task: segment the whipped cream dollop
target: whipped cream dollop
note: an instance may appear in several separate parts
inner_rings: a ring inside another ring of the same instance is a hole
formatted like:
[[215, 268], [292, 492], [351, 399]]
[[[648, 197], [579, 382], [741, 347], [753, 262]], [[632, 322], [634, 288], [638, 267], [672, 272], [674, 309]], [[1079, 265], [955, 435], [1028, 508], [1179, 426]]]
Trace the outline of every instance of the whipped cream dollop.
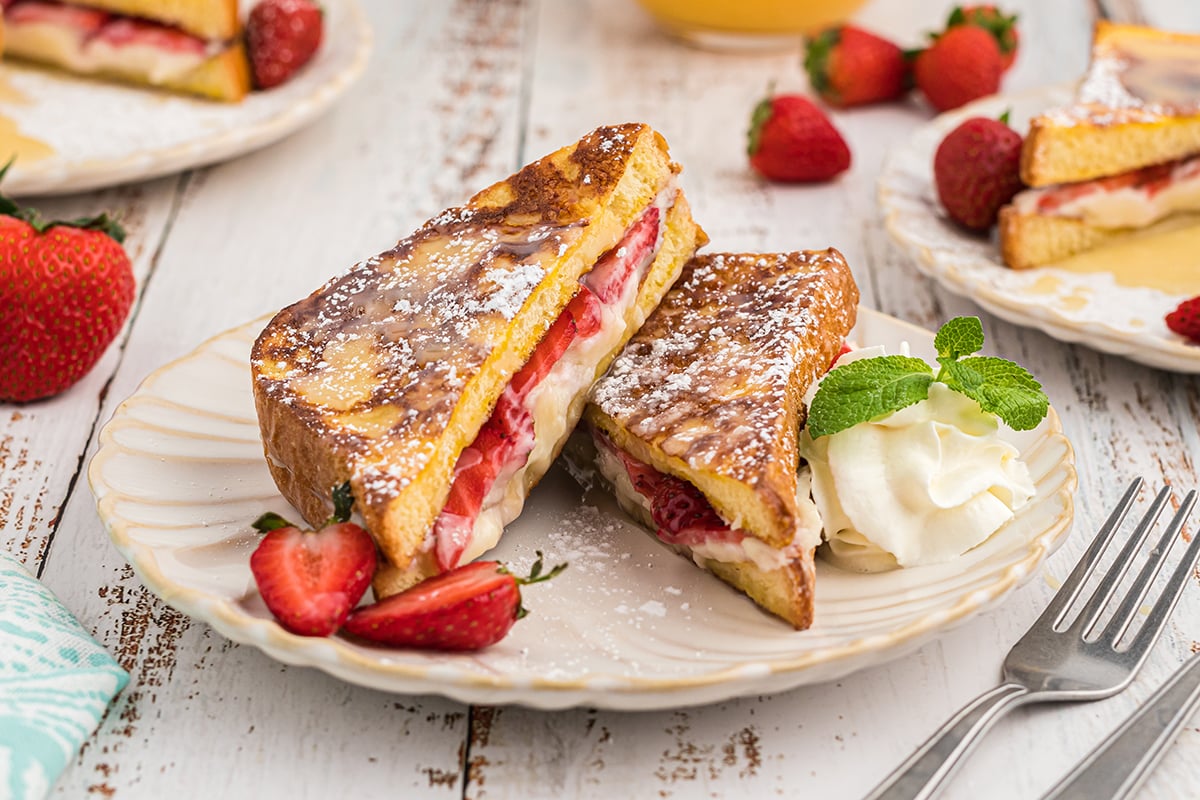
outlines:
[[[1018, 450], [998, 436], [999, 420], [971, 399], [937, 382], [930, 385], [929, 398], [877, 420], [862, 423], [814, 441], [805, 430], [801, 438], [801, 453], [812, 469], [812, 494], [824, 522], [825, 556], [839, 567], [864, 573], [948, 561], [983, 542], [1011, 519], [1035, 494], [1035, 486]], [[882, 347], [869, 347], [844, 355], [837, 364], [885, 354]], [[816, 386], [805, 400], [810, 403]]]

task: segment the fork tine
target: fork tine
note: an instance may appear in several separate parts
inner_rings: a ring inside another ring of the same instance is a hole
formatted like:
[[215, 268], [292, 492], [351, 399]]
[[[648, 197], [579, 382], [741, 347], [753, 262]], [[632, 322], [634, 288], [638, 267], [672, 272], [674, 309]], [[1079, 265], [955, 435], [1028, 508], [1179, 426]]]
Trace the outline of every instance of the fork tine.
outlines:
[[1137, 553], [1149, 537], [1151, 531], [1172, 493], [1171, 486], [1166, 486], [1156, 496], [1150, 508], [1138, 523], [1135, 530], [1108, 569], [1074, 622], [1069, 626], [1069, 630], [1076, 632], [1083, 638], [1091, 634], [1105, 608], [1114, 595], [1118, 586], [1128, 572]]
[[[1179, 600], [1200, 555], [1200, 536], [1194, 533], [1193, 538], [1158, 600], [1152, 608], [1144, 625], [1138, 632], [1131, 644], [1129, 652], [1147, 652], [1160, 635]], [[1197, 493], [1193, 490], [1187, 497], [1181, 511], [1190, 512]], [[1183, 513], [1185, 520], [1188, 513]]]
[[1048, 624], [1050, 628], [1057, 628], [1067, 610], [1078, 596], [1084, 583], [1094, 570], [1100, 558], [1127, 514], [1143, 482], [1140, 477], [1134, 479], [1118, 503], [1068, 577], [1034, 624], [1034, 628]]
[[1115, 614], [1100, 636], [1115, 647], [1128, 629], [1154, 581], [1160, 572], [1181, 530], [1195, 503], [1196, 495], [1194, 490], [1187, 494], [1141, 571], [1134, 585], [1129, 588]]

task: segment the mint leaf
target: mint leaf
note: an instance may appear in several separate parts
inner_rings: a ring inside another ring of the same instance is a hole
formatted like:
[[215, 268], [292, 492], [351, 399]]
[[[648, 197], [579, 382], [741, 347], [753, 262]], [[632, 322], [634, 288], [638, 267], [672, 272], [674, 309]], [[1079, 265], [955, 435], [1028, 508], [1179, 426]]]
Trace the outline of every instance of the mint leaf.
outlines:
[[1049, 402], [1040, 384], [1027, 370], [1016, 364], [1001, 358], [978, 356], [955, 361], [939, 358], [948, 379], [945, 383], [953, 389], [975, 400], [983, 410], [997, 415], [1013, 430], [1029, 430], [1037, 426], [1047, 413]]
[[809, 409], [807, 426], [809, 433], [814, 439], [837, 432], [902, 409], [927, 398], [929, 385], [933, 379], [932, 368], [921, 359], [905, 356], [882, 356], [852, 362], [835, 368], [823, 379]]
[[984, 343], [984, 336], [981, 322], [978, 317], [956, 317], [946, 322], [938, 331], [935, 338], [935, 346], [940, 361], [944, 358], [955, 360], [980, 351]]

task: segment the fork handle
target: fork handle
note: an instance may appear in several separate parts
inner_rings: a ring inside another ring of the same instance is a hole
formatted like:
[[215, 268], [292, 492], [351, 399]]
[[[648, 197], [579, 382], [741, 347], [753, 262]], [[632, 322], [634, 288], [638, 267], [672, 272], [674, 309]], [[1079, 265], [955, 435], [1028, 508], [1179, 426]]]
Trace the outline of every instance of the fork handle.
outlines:
[[1043, 800], [1066, 800], [1070, 798], [1110, 798], [1117, 800], [1131, 796], [1160, 760], [1181, 729], [1200, 705], [1200, 654], [1190, 658], [1134, 715], [1129, 718], [1069, 774], [1053, 787]]
[[866, 800], [922, 800], [933, 797], [943, 782], [957, 769], [962, 759], [1001, 716], [1026, 700], [1031, 690], [1014, 683], [1004, 683], [982, 694], [960, 710], [867, 796]]

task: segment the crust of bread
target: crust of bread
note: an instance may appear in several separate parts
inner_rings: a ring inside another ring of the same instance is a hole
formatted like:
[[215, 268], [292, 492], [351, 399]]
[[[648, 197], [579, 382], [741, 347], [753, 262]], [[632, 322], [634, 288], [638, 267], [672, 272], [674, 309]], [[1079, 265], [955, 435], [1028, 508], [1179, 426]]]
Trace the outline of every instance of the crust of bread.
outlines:
[[844, 257], [832, 249], [781, 254], [718, 254], [695, 257], [671, 291], [592, 392], [585, 417], [632, 457], [697, 486], [722, 518], [777, 549], [792, 544], [799, 521], [797, 502], [798, 431], [803, 421], [803, 395], [814, 380], [828, 369], [856, 318], [858, 291]]
[[[1053, 110], [1033, 119], [1021, 155], [1021, 180], [1033, 187], [1087, 180], [1169, 161], [1200, 152], [1200, 104], [1193, 94], [1179, 97], [1170, 77], [1177, 72], [1192, 72], [1200, 65], [1200, 35], [1173, 33], [1142, 26], [1115, 24], [1099, 21], [1095, 30], [1091, 63], [1072, 106]], [[1160, 102], [1147, 101], [1127, 87], [1136, 78], [1137, 86], [1152, 90], [1160, 85], [1166, 92]], [[1139, 57], [1129, 58], [1128, 52], [1136, 52]]]
[[72, 4], [100, 9], [123, 15], [144, 18], [172, 26], [204, 39], [223, 41], [231, 39], [241, 31], [241, 24], [238, 12], [238, 0], [71, 0]]
[[314, 525], [329, 514], [331, 488], [348, 480], [366, 525], [390, 564], [403, 571], [416, 559], [448, 494], [456, 458], [475, 438], [503, 390], [578, 289], [579, 278], [613, 245], [677, 172], [661, 136], [643, 123], [603, 127], [475, 195], [465, 206], [443, 212], [391, 250], [359, 264], [272, 318], [253, 347], [254, 395], [269, 467], [282, 494]]
[[[113, 79], [130, 84], [171, 90], [227, 102], [240, 101], [250, 91], [251, 85], [249, 66], [243, 43], [238, 40], [186, 73], [163, 80], [153, 81], [150, 72], [133, 64], [127, 69], [90, 73], [86, 76]], [[44, 65], [75, 72], [54, 53], [22, 47], [21, 38], [9, 35], [5, 57], [14, 57]]]
[[161, 85], [165, 88], [227, 102], [241, 101], [251, 90], [251, 80], [249, 63], [243, 44], [239, 39], [219, 54], [209, 59], [194, 70], [176, 79], [166, 81]]
[[[655, 259], [648, 269], [639, 289], [637, 300], [626, 313], [626, 333], [617, 345], [596, 364], [596, 377], [601, 376], [628, 341], [642, 325], [680, 274], [683, 267], [698, 247], [707, 242], [707, 236], [692, 218], [689, 204], [681, 190], [666, 217], [663, 242]], [[426, 553], [402, 569], [384, 560], [380, 562], [373, 581], [373, 589], [377, 598], [383, 598], [404, 590], [437, 572], [436, 564]], [[573, 399], [567, 412], [568, 433], [580, 419], [587, 396], [585, 390]], [[526, 491], [532, 489], [544, 475], [542, 471], [527, 470], [525, 474]], [[555, 459], [567, 441], [566, 437], [555, 446], [554, 455]]]

